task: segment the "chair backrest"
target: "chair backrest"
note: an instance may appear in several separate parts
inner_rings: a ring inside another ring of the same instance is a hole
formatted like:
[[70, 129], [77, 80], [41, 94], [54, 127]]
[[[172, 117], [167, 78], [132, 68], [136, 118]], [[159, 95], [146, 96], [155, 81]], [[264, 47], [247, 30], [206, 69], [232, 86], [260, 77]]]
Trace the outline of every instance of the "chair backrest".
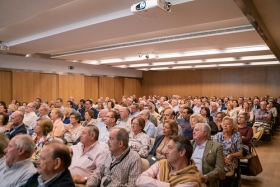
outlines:
[[147, 159], [141, 158], [142, 164], [141, 171], [143, 172], [150, 168], [150, 165], [148, 160]]

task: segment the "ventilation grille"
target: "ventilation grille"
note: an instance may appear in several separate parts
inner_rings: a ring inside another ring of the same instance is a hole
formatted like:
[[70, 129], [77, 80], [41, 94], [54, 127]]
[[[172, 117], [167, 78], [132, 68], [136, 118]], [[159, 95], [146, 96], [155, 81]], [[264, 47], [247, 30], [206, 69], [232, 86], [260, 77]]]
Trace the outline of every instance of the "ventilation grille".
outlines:
[[145, 40], [130, 42], [113, 45], [97, 47], [73, 51], [65, 52], [64, 53], [52, 54], [51, 57], [54, 58], [64, 56], [80, 54], [85, 53], [99, 52], [101, 51], [117, 49], [129, 47], [136, 47], [134, 46], [153, 44], [167, 42], [171, 42], [175, 41], [182, 40], [197, 38], [209, 36], [212, 36], [226, 34], [230, 34], [234, 33], [250, 31], [254, 30], [254, 27], [251, 25], [245, 25], [247, 26], [243, 26], [228, 28], [214, 30], [199, 32], [185, 34], [181, 35], [177, 35], [164, 37]]

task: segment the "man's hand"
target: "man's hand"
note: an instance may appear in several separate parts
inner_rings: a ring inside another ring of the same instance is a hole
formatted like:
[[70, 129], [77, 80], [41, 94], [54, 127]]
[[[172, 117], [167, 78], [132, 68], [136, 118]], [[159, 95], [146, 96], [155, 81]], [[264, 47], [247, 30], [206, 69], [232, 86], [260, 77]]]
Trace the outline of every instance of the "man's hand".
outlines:
[[73, 178], [74, 183], [81, 184], [82, 184], [86, 182], [83, 176], [77, 174], [73, 174], [75, 175], [72, 175], [72, 180]]
[[205, 183], [206, 181], [206, 180], [205, 176], [201, 175], [200, 177], [202, 182]]
[[6, 126], [5, 129], [10, 131], [11, 130], [13, 126], [13, 122], [9, 122]]

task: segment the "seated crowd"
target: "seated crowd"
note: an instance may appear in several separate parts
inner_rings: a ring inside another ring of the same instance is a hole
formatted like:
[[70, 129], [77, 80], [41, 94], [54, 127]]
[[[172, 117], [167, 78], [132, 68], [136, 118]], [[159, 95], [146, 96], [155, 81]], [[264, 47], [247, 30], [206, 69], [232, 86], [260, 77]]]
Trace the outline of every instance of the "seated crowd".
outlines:
[[[183, 99], [177, 95], [160, 97], [156, 96], [142, 97], [138, 99], [134, 96], [124, 97], [118, 102], [112, 98], [99, 98], [95, 104], [91, 99], [86, 100], [82, 99], [77, 105], [71, 96], [64, 107], [61, 97], [54, 101], [48, 102], [39, 98], [30, 103], [13, 100], [7, 107], [6, 102], [0, 101], [0, 183], [4, 186], [95, 186], [173, 186], [218, 187], [220, 180], [232, 175], [237, 165], [237, 159], [247, 157], [250, 144], [260, 140], [267, 128], [279, 124], [280, 99], [265, 97], [258, 98], [240, 97], [236, 100], [228, 97], [218, 98], [214, 96], [210, 98], [188, 96]], [[145, 168], [143, 163], [148, 162], [150, 167]]]

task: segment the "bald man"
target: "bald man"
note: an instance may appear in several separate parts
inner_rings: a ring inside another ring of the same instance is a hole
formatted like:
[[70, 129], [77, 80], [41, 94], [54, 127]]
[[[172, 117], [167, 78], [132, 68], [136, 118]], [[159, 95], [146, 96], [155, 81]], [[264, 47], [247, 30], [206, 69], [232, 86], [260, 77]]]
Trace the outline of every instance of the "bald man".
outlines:
[[9, 137], [7, 138], [11, 139], [18, 134], [27, 134], [27, 131], [24, 124], [23, 123], [24, 114], [19, 111], [14, 111], [16, 112], [13, 112], [10, 118], [10, 122], [8, 124], [5, 128], [5, 134]]

